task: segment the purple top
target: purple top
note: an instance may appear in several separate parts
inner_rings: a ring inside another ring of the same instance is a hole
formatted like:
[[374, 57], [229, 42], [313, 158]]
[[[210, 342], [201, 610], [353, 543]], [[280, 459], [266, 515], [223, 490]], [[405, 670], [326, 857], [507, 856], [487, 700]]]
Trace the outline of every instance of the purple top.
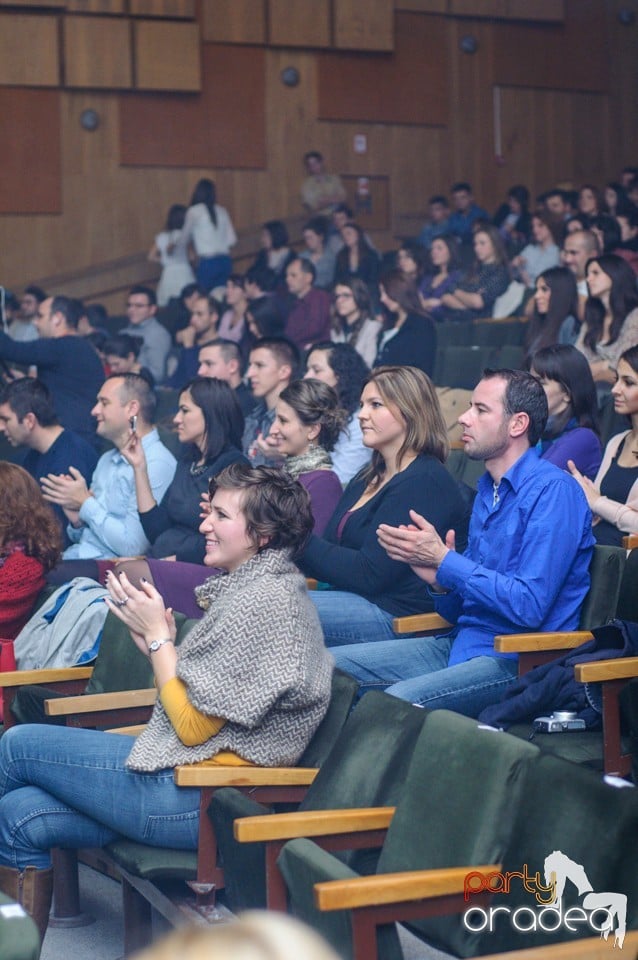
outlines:
[[316, 470], [298, 475], [298, 480], [310, 495], [312, 512], [314, 519], [313, 533], [318, 536], [322, 536], [326, 526], [333, 514], [343, 492], [338, 476], [331, 470]]
[[567, 460], [573, 460], [576, 466], [581, 473], [593, 480], [598, 472], [602, 458], [602, 450], [599, 438], [591, 429], [584, 427], [578, 427], [564, 431], [541, 453], [541, 459], [547, 460], [562, 469], [567, 470]]

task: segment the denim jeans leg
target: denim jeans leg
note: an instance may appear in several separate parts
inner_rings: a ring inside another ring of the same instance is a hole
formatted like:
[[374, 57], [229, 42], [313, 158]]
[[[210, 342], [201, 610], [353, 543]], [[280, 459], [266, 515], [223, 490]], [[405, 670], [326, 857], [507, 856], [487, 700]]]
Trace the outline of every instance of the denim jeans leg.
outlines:
[[374, 689], [386, 690], [398, 685], [400, 681], [410, 682], [411, 678], [419, 678], [434, 671], [440, 671], [447, 667], [452, 639], [446, 636], [437, 637], [403, 637], [381, 642], [353, 644], [332, 648], [336, 666], [357, 679], [363, 692]]
[[318, 611], [324, 635], [326, 646], [331, 647], [396, 639], [392, 626], [393, 616], [359, 595], [343, 591], [321, 590], [309, 592]]
[[[24, 788], [37, 787], [43, 794], [41, 814], [51, 839], [49, 846], [62, 845], [56, 831], [64, 832], [65, 846], [85, 846], [83, 836], [75, 839], [67, 831], [66, 806], [113, 832], [151, 845], [190, 849], [196, 849], [199, 818], [199, 789], [178, 787], [174, 784], [172, 768], [144, 774], [124, 767], [134, 738], [113, 734], [32, 724], [12, 728], [0, 739], [0, 793], [3, 817], [11, 819], [11, 794]], [[59, 826], [54, 826], [55, 817], [46, 818], [52, 798], [61, 803]]]
[[424, 675], [398, 682], [387, 689], [388, 693], [430, 709], [444, 708], [475, 718], [485, 707], [499, 701], [518, 676], [518, 660], [500, 657], [482, 656]]

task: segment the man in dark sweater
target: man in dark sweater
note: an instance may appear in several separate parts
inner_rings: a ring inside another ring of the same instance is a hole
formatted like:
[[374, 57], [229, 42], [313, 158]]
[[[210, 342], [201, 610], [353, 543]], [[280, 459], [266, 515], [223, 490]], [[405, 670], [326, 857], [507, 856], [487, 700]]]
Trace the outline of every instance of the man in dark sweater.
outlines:
[[327, 291], [318, 289], [314, 284], [316, 273], [314, 265], [309, 259], [297, 258], [290, 263], [286, 272], [286, 282], [290, 293], [295, 299], [286, 324], [286, 335], [297, 347], [302, 352], [314, 343], [330, 339], [330, 312], [331, 298]]
[[104, 372], [98, 356], [90, 343], [78, 335], [77, 326], [81, 310], [80, 304], [67, 296], [48, 297], [40, 305], [35, 323], [39, 333], [40, 340], [24, 343], [16, 342], [0, 330], [0, 358], [20, 364], [37, 365], [38, 377], [50, 391], [56, 413], [62, 426], [79, 434], [90, 442], [95, 443], [95, 424], [91, 414], [96, 394], [104, 380]]
[[[89, 486], [98, 459], [96, 448], [74, 432], [63, 428], [56, 417], [50, 394], [46, 386], [37, 379], [26, 377], [13, 381], [0, 391], [0, 430], [12, 446], [23, 446], [29, 448], [23, 466], [37, 482], [49, 474], [68, 474], [72, 467], [79, 471]], [[67, 545], [71, 542], [66, 535], [67, 519], [61, 507], [54, 504], [53, 508], [58, 516]]]

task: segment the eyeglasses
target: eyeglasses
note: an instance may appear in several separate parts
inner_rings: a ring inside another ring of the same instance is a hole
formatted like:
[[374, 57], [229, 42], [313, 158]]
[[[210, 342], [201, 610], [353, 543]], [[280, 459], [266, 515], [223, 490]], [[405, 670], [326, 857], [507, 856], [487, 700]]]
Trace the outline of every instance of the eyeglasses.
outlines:
[[151, 305], [147, 302], [141, 303], [131, 302], [127, 302], [127, 309], [142, 309], [147, 308]]
[[353, 295], [354, 296], [352, 292], [349, 292], [345, 293], [338, 293], [334, 295], [334, 299], [337, 300], [344, 298], [353, 298]]

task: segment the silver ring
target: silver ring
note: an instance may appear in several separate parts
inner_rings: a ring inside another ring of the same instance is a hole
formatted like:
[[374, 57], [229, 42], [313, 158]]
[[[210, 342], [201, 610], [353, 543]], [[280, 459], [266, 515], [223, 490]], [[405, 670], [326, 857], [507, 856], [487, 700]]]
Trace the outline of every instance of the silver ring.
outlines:
[[118, 606], [122, 606], [126, 605], [129, 601], [129, 597], [124, 597], [126, 598], [116, 601], [116, 602]]

